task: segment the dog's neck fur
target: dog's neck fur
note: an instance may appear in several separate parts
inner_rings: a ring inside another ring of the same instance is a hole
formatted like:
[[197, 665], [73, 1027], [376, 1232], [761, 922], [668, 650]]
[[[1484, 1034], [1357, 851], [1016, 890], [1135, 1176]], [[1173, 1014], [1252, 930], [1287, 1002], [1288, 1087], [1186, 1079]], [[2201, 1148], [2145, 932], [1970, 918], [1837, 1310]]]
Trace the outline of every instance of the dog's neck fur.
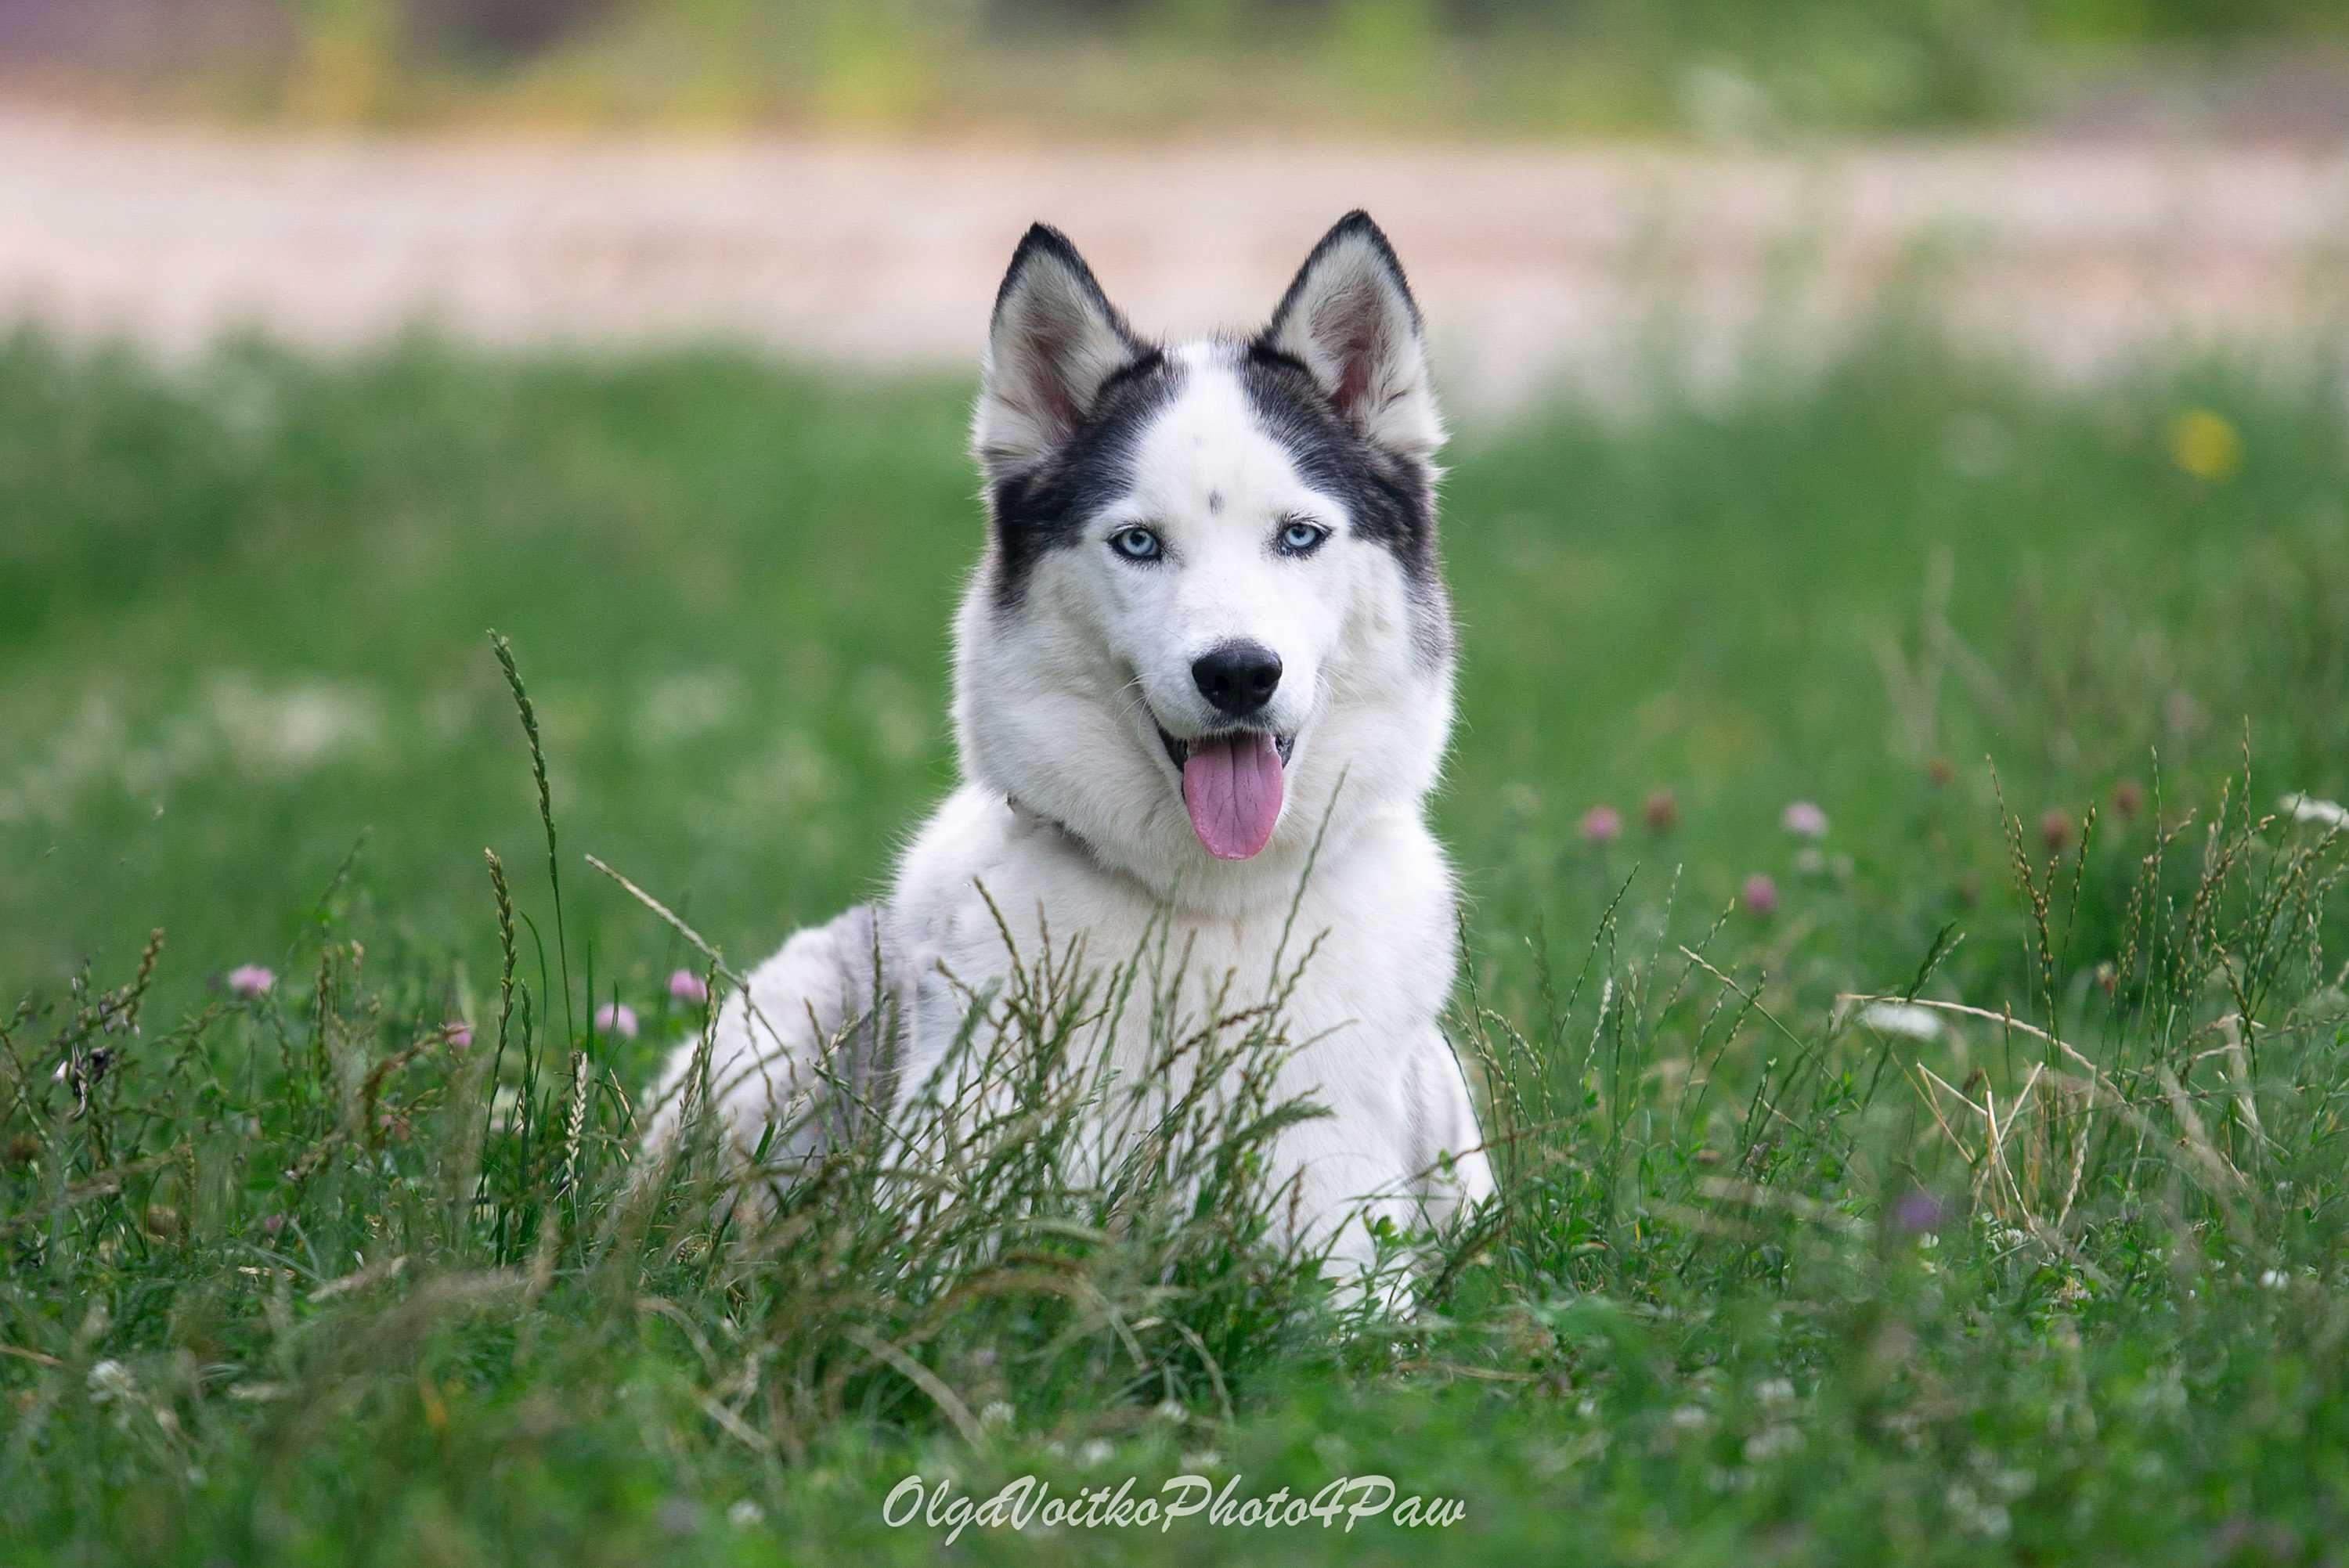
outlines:
[[1153, 884], [1141, 870], [1102, 851], [1099, 845], [1066, 822], [1027, 805], [1016, 796], [1006, 795], [1005, 807], [1018, 820], [1051, 834], [1071, 846], [1100, 872], [1132, 883], [1154, 903], [1195, 916], [1237, 919], [1294, 903], [1301, 882], [1318, 866], [1327, 865], [1348, 846], [1330, 843], [1319, 834], [1300, 862], [1281, 861], [1281, 872], [1288, 877], [1285, 885], [1255, 861], [1245, 863], [1257, 868], [1253, 875], [1233, 876], [1233, 868], [1209, 862], [1198, 875], [1161, 886]]
[[1350, 851], [1364, 824], [1402, 812], [1417, 819], [1438, 778], [1452, 724], [1451, 660], [1390, 669], [1381, 689], [1355, 692], [1340, 686], [1298, 743], [1287, 810], [1266, 850], [1248, 861], [1218, 861], [1200, 848], [1185, 816], [1178, 788], [1132, 719], [1123, 685], [1086, 656], [1055, 680], [1032, 646], [1059, 645], [1066, 628], [998, 605], [987, 567], [970, 583], [957, 621], [955, 707], [962, 773], [1019, 813], [1081, 847], [1093, 866], [1133, 882], [1152, 901], [1199, 917], [1237, 918], [1287, 910], [1310, 870], [1332, 866]]

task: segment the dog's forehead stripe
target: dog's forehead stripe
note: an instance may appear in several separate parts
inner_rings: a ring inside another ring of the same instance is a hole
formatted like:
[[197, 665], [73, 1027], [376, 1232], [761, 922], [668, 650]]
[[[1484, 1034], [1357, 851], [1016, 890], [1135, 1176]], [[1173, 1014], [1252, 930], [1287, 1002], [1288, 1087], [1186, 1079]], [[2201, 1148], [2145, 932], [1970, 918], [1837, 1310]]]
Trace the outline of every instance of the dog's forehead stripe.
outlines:
[[[1185, 371], [1182, 389], [1159, 408], [1136, 435], [1133, 477], [1134, 502], [1171, 520], [1232, 510], [1236, 518], [1253, 528], [1256, 519], [1311, 503], [1299, 494], [1310, 487], [1290, 453], [1259, 418], [1246, 387], [1237, 351], [1226, 345], [1194, 345], [1175, 352]], [[1331, 493], [1330, 500], [1343, 505], [1343, 498]]]

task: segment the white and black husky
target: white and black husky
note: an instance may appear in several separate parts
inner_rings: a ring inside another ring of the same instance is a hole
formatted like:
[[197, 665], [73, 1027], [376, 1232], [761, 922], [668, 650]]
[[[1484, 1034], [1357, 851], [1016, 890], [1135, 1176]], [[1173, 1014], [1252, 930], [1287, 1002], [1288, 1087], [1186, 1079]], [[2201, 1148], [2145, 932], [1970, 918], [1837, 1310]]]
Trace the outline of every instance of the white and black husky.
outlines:
[[[953, 1048], [971, 1005], [1018, 960], [1082, 933], [1087, 954], [1121, 957], [1153, 944], [1185, 954], [1183, 1006], [1247, 1007], [1288, 981], [1280, 1098], [1309, 1098], [1330, 1113], [1286, 1129], [1276, 1152], [1306, 1232], [1342, 1265], [1374, 1252], [1368, 1221], [1438, 1224], [1492, 1191], [1470, 1092], [1437, 1020], [1455, 973], [1454, 879], [1423, 817], [1452, 724], [1453, 635], [1435, 546], [1435, 454], [1444, 434], [1428, 377], [1418, 310], [1385, 235], [1360, 211], [1340, 222], [1314, 249], [1260, 334], [1165, 347], [1136, 337], [1063, 234], [1039, 224], [1019, 244], [997, 299], [973, 433], [991, 527], [956, 624], [955, 717], [964, 782], [913, 839], [884, 901], [794, 934], [722, 1008], [708, 1058], [711, 1099], [746, 1150], [834, 1077], [810, 1065], [849, 1036], [885, 985], [903, 1016], [889, 1089], [902, 1110]], [[1144, 1071], [1146, 1022], [1099, 1023], [1111, 1068]], [[699, 1043], [679, 1047], [666, 1074], [656, 1140], [673, 1132]], [[1319, 944], [1299, 975], [1273, 975], [1285, 929]]]

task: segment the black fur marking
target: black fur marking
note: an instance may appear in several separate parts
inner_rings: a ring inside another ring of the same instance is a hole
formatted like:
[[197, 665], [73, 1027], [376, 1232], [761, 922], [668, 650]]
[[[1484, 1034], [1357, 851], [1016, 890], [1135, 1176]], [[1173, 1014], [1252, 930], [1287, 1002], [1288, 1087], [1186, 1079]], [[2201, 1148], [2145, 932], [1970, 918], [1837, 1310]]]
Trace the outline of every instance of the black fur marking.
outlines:
[[1081, 543], [1088, 519], [1131, 490], [1133, 450], [1142, 430], [1180, 392], [1182, 369], [1155, 346], [1147, 346], [1106, 379], [1072, 438], [1039, 465], [994, 482], [988, 496], [993, 541], [991, 584], [997, 608], [1007, 611], [1018, 607], [1038, 562], [1050, 551]]
[[[1310, 484], [1344, 500], [1356, 532], [1391, 551], [1403, 573], [1412, 607], [1413, 639], [1423, 662], [1434, 668], [1452, 656], [1453, 633], [1435, 540], [1434, 470], [1428, 462], [1391, 450], [1368, 438], [1298, 358], [1273, 342], [1317, 265], [1348, 239], [1369, 242], [1406, 304], [1413, 332], [1420, 330], [1420, 313], [1392, 246], [1368, 213], [1356, 210], [1332, 226], [1300, 269], [1262, 335], [1234, 349], [1234, 362], [1256, 415]], [[1039, 561], [1050, 551], [1081, 543], [1088, 519], [1131, 490], [1133, 453], [1143, 428], [1181, 393], [1185, 372], [1156, 346], [1138, 342], [1075, 249], [1060, 231], [1040, 222], [1030, 227], [1016, 251], [995, 303], [998, 323], [1022, 272], [1045, 256], [1071, 273], [1130, 349], [1133, 357], [1104, 379], [1068, 439], [1037, 465], [996, 480], [988, 491], [993, 547], [988, 570], [997, 609], [1016, 609]]]
[[1356, 533], [1390, 550], [1402, 572], [1413, 609], [1413, 640], [1423, 663], [1437, 666], [1451, 655], [1454, 636], [1436, 542], [1434, 474], [1427, 462], [1387, 449], [1366, 437], [1339, 408], [1301, 362], [1260, 339], [1247, 346], [1237, 367], [1255, 414], [1269, 435], [1284, 449], [1306, 482], [1343, 500]]
[[1075, 278], [1082, 291], [1122, 336], [1132, 342], [1131, 333], [1122, 314], [1111, 303], [1087, 263], [1063, 232], [1050, 225], [1036, 222], [1027, 231], [1016, 248], [1001, 282], [990, 315], [990, 328], [999, 323], [1019, 280], [1030, 266], [1043, 257], [1055, 261]]
[[1363, 209], [1356, 209], [1340, 219], [1316, 244], [1276, 308], [1263, 336], [1268, 339], [1277, 335], [1299, 300], [1309, 277], [1329, 254], [1350, 239], [1359, 238], [1369, 243], [1401, 294], [1409, 314], [1411, 327], [1415, 334], [1423, 329], [1422, 316], [1399, 259], [1383, 232]]

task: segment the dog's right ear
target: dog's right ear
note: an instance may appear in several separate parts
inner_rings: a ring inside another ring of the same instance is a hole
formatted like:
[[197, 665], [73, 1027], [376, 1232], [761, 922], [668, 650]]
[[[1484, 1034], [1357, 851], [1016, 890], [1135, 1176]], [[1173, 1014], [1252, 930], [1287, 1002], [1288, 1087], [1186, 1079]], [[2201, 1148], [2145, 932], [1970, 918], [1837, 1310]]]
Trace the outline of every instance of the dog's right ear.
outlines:
[[973, 432], [973, 450], [989, 478], [999, 480], [1030, 468], [1074, 435], [1105, 381], [1141, 352], [1121, 314], [1110, 304], [1090, 269], [1063, 233], [1040, 222], [1030, 227], [1016, 250], [996, 300]]

